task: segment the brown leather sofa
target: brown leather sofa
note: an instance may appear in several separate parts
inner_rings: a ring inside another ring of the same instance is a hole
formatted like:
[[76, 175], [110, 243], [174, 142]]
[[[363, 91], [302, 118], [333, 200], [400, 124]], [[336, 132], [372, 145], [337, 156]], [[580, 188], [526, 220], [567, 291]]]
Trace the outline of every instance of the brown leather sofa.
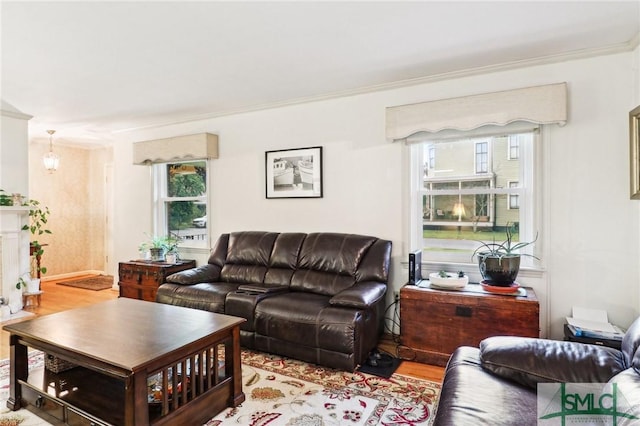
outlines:
[[617, 425], [640, 425], [640, 317], [626, 331], [620, 350], [582, 343], [519, 337], [491, 337], [482, 341], [479, 348], [461, 346], [451, 356], [445, 371], [442, 389], [433, 426], [488, 425], [539, 425], [537, 409], [537, 383], [616, 383], [619, 391], [631, 408], [630, 413], [638, 419], [618, 417]]
[[334, 233], [281, 233], [252, 231], [222, 234], [213, 248], [207, 264], [168, 276], [167, 282], [159, 287], [156, 302], [195, 308], [242, 317], [248, 320], [241, 326], [241, 344], [245, 347], [282, 355], [335, 368], [352, 371], [365, 361], [369, 353], [377, 344], [384, 320], [383, 315], [389, 270], [391, 242], [369, 236]]

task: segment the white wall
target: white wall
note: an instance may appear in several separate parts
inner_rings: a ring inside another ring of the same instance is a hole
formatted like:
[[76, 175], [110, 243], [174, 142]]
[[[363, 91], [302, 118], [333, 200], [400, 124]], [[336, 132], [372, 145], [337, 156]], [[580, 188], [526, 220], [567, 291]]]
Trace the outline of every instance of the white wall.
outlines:
[[[543, 205], [545, 222], [540, 243], [544, 246], [546, 273], [521, 273], [523, 284], [535, 287], [541, 302], [543, 336], [560, 337], [563, 318], [570, 314], [572, 304], [607, 309], [611, 320], [626, 327], [639, 313], [640, 274], [637, 265], [640, 251], [638, 202], [629, 200], [627, 115], [636, 100], [631, 91], [639, 86], [632, 67], [637, 51], [447, 80], [361, 95], [130, 132], [121, 135], [115, 150], [116, 257], [125, 260], [136, 256], [136, 249], [144, 233], [151, 230], [150, 183], [147, 167], [131, 165], [131, 142], [201, 132], [217, 133], [220, 138], [220, 158], [213, 161], [211, 226], [213, 239], [223, 232], [242, 230], [299, 231], [330, 231], [368, 234], [393, 240], [393, 259], [390, 295], [404, 285], [408, 271], [402, 265], [408, 250], [407, 206], [404, 194], [408, 185], [406, 170], [408, 152], [406, 146], [385, 141], [385, 107], [566, 81], [569, 89], [569, 123], [564, 127], [553, 126], [546, 132]], [[264, 151], [317, 145], [324, 146], [324, 197], [320, 199], [265, 199]]]
[[19, 111], [9, 104], [2, 100], [0, 115], [1, 119], [0, 124], [0, 189], [3, 189], [8, 196], [14, 193], [19, 193], [28, 197], [29, 182], [28, 177], [28, 121], [32, 117]]

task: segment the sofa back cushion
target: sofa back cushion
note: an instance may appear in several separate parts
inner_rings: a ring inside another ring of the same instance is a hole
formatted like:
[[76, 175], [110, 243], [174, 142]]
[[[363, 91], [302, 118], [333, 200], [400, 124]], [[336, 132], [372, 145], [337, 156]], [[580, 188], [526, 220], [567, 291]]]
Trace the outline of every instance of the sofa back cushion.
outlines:
[[220, 280], [226, 282], [261, 284], [264, 280], [275, 241], [278, 235], [277, 233], [248, 231], [249, 232], [237, 232], [229, 234], [225, 261], [220, 274]]
[[302, 233], [282, 233], [277, 236], [274, 244], [264, 281], [265, 286], [277, 285], [275, 286], [289, 285], [293, 274], [297, 266], [297, 263], [303, 241], [305, 240], [306, 234]]
[[219, 281], [270, 286], [290, 285], [293, 291], [303, 291], [332, 296], [352, 286], [356, 283], [365, 281], [388, 282], [391, 242], [368, 236], [337, 233], [282, 233], [249, 231], [221, 234], [211, 252], [208, 263], [220, 268]]
[[358, 269], [369, 250], [377, 240], [375, 237], [349, 234], [329, 233], [313, 233], [306, 236], [301, 248], [297, 268], [293, 275], [290, 288], [295, 291], [303, 291], [332, 296], [358, 282]]

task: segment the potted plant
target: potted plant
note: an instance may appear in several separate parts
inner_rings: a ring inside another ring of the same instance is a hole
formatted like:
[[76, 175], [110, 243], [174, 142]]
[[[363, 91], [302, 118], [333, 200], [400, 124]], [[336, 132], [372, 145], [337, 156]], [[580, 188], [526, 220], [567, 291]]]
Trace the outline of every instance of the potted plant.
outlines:
[[178, 246], [180, 241], [181, 241], [179, 236], [170, 233], [169, 235], [165, 237], [165, 247], [166, 253], [165, 257], [167, 263], [176, 263], [178, 259]]
[[165, 261], [167, 252], [173, 256], [173, 263], [175, 263], [179, 241], [179, 237], [170, 234], [167, 236], [150, 236], [148, 241], [141, 243], [139, 247], [139, 251], [150, 251], [150, 261]]
[[[50, 214], [49, 208], [41, 205], [39, 201], [35, 200], [29, 200], [24, 204], [30, 207], [29, 214], [30, 223], [23, 226], [21, 230], [29, 230], [31, 234], [37, 238], [38, 237], [44, 234], [51, 234], [52, 232], [47, 228], [48, 218]], [[33, 264], [33, 268], [36, 278], [40, 278], [41, 274], [44, 274], [48, 271], [46, 267], [41, 266], [40, 260], [44, 252], [43, 246], [37, 239], [33, 239], [30, 243], [30, 255], [32, 256]]]
[[140, 244], [139, 249], [141, 251], [150, 251], [150, 261], [164, 261], [166, 248], [165, 247], [165, 240], [163, 236], [149, 236], [149, 240]]
[[474, 252], [472, 256], [477, 256], [482, 278], [490, 284], [496, 286], [507, 287], [513, 284], [519, 272], [520, 262], [521, 256], [529, 256], [538, 259], [536, 256], [525, 253], [519, 253], [519, 250], [534, 243], [538, 237], [537, 233], [535, 239], [529, 242], [522, 242], [514, 243], [513, 238], [514, 226], [508, 223], [506, 229], [506, 240], [500, 243], [493, 242], [489, 243], [478, 241], [481, 245]]
[[16, 289], [21, 290], [26, 290], [27, 293], [38, 293], [40, 290], [40, 278], [31, 278], [28, 272], [19, 277], [17, 284], [16, 285]]

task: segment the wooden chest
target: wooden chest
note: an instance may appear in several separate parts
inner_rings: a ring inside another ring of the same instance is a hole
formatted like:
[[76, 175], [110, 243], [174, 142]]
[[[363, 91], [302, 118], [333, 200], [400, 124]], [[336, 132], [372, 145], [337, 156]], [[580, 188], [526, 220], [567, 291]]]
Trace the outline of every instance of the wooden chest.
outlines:
[[401, 346], [398, 351], [401, 358], [436, 365], [445, 366], [452, 352], [458, 347], [464, 345], [477, 347], [483, 338], [499, 335], [509, 335], [531, 337], [539, 337], [539, 304], [533, 288], [525, 288], [526, 296], [516, 296], [492, 294], [483, 291], [479, 284], [470, 284], [462, 291], [450, 291], [406, 285], [400, 290], [400, 312]]
[[177, 272], [195, 267], [195, 260], [182, 260], [175, 264], [171, 264], [160, 262], [132, 261], [119, 263], [119, 296], [149, 301], [155, 301], [158, 287], [166, 281], [166, 277]]

